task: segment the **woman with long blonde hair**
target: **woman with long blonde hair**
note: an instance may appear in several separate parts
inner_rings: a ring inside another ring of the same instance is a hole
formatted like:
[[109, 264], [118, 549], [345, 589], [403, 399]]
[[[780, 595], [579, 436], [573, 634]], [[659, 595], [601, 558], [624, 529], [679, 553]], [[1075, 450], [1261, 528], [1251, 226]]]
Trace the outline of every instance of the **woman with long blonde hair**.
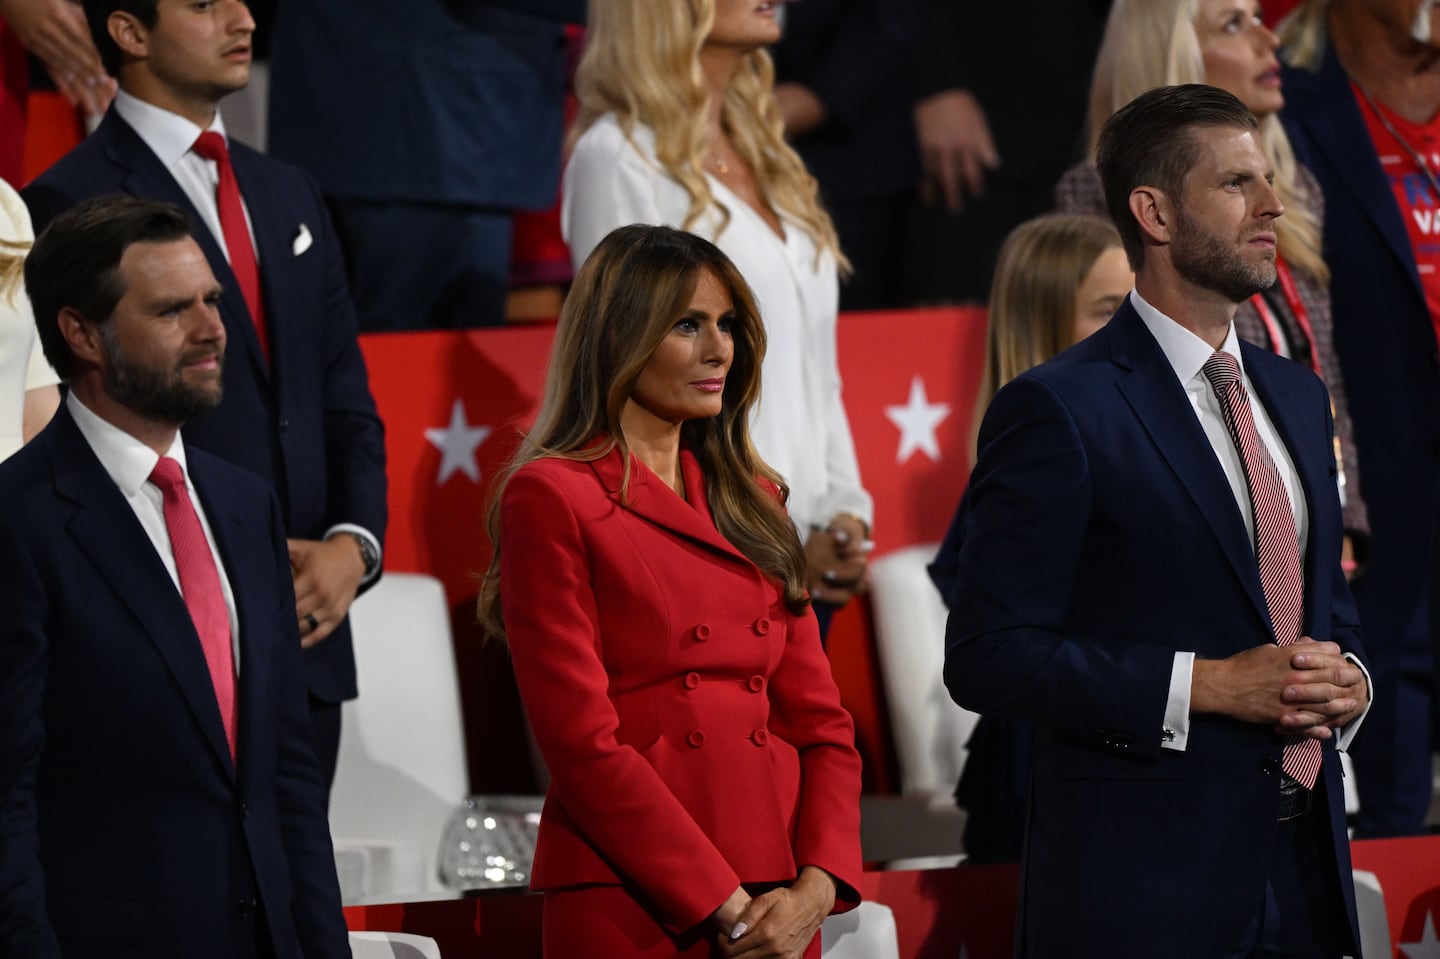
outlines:
[[736, 954], [818, 959], [822, 918], [858, 904], [860, 759], [806, 600], [802, 547], [784, 510], [785, 486], [757, 455], [748, 434], [767, 339], [749, 288], [724, 254], [700, 237], [670, 228], [633, 225], [608, 234], [582, 266], [562, 310], [539, 417], [498, 486], [489, 529], [495, 550], [478, 609], [488, 633], [508, 641], [519, 689], [551, 777], [530, 884], [544, 893], [544, 956], [607, 956], [664, 959]]
[[862, 485], [841, 393], [837, 356], [838, 272], [844, 263], [831, 220], [819, 203], [816, 184], [783, 136], [781, 117], [773, 92], [773, 67], [764, 47], [780, 38], [776, 4], [757, 0], [593, 0], [586, 47], [575, 81], [581, 106], [565, 178], [562, 224], [577, 266], [613, 228], [630, 223], [664, 224], [711, 239], [732, 259], [753, 290], [767, 328], [769, 351], [763, 372], [764, 397], [753, 422], [756, 448], [790, 486], [789, 513], [807, 547], [807, 583], [819, 610], [845, 602], [863, 578], [873, 505]]
[[39, 344], [30, 304], [25, 292], [22, 275], [23, 260], [33, 240], [31, 220], [21, 198], [9, 184], [0, 179], [0, 461], [11, 455], [48, 423], [59, 404], [58, 377], [45, 359]]
[[[1323, 195], [1313, 175], [1297, 161], [1278, 114], [1284, 104], [1276, 37], [1262, 21], [1259, 0], [1114, 0], [1092, 80], [1090, 118], [1092, 155], [1101, 128], [1110, 115], [1140, 94], [1160, 86], [1205, 82], [1234, 94], [1260, 120], [1260, 144], [1275, 172], [1275, 189], [1286, 211], [1275, 221], [1278, 243], [1277, 284], [1238, 307], [1234, 321], [1238, 336], [1302, 363], [1322, 377], [1332, 397], [1344, 514], [1347, 574], [1364, 555], [1369, 528], [1343, 381], [1333, 344], [1328, 268], [1322, 256]], [[1069, 170], [1056, 189], [1057, 204], [1061, 211], [1107, 215], [1103, 192], [1092, 161]]]

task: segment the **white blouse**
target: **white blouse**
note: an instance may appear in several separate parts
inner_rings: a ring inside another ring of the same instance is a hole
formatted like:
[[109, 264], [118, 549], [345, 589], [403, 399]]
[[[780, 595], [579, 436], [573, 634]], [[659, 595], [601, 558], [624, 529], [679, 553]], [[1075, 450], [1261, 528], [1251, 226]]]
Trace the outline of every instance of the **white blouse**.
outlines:
[[[38, 338], [32, 310], [21, 281], [12, 290], [0, 292], [0, 460], [7, 458], [23, 445], [23, 411], [25, 391], [56, 384], [60, 380], [44, 357]], [[17, 192], [8, 184], [0, 179], [0, 239], [28, 247], [33, 238], [33, 230], [28, 212]]]
[[[757, 212], [714, 177], [708, 177], [710, 189], [731, 217], [717, 237], [721, 211], [709, 209], [690, 230], [716, 244], [734, 263], [753, 291], [766, 328], [768, 347], [762, 370], [762, 399], [752, 418], [752, 438], [760, 455], [790, 486], [789, 512], [803, 539], [813, 527], [824, 527], [839, 513], [851, 513], [873, 526], [873, 503], [861, 484], [853, 441], [841, 395], [836, 339], [838, 288], [835, 258], [827, 251], [818, 257], [815, 244], [800, 224], [781, 214], [785, 237], [778, 236]], [[680, 226], [689, 207], [689, 194], [655, 161], [654, 134], [640, 125], [628, 140], [612, 114], [598, 119], [578, 140], [565, 173], [561, 225], [576, 269], [611, 230], [634, 223]]]

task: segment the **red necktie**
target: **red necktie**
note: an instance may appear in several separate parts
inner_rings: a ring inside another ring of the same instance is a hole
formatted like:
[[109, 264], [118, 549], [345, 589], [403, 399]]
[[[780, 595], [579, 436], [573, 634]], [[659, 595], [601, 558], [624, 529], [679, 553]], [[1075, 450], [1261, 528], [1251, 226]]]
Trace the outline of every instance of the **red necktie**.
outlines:
[[[1257, 431], [1237, 362], [1230, 354], [1217, 350], [1202, 368], [1215, 390], [1226, 425], [1241, 456], [1253, 512], [1256, 556], [1262, 587], [1278, 646], [1286, 646], [1298, 642], [1302, 621], [1304, 583], [1295, 518], [1281, 475]], [[1283, 770], [1308, 789], [1313, 789], [1324, 756], [1318, 740], [1296, 736], [1287, 738], [1282, 763]]]
[[148, 480], [162, 491], [164, 518], [170, 538], [182, 594], [199, 638], [211, 677], [232, 760], [236, 750], [236, 718], [235, 673], [230, 620], [214, 557], [188, 493], [181, 467], [175, 459], [161, 457]]
[[216, 163], [218, 172], [216, 199], [222, 232], [231, 268], [251, 316], [262, 353], [269, 358], [260, 275], [250, 231], [246, 220], [239, 189], [225, 139], [218, 132], [206, 131], [200, 134], [192, 148], [197, 155]]

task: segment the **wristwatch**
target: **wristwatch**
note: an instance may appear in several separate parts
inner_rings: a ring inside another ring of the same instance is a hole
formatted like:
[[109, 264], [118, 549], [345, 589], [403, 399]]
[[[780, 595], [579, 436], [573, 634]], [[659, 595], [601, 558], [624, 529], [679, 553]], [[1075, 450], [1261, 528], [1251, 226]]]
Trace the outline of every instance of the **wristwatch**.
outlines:
[[366, 537], [349, 530], [341, 530], [338, 535], [345, 535], [353, 538], [358, 544], [364, 568], [363, 580], [367, 580], [373, 577], [378, 570], [380, 559], [380, 555], [374, 544]]

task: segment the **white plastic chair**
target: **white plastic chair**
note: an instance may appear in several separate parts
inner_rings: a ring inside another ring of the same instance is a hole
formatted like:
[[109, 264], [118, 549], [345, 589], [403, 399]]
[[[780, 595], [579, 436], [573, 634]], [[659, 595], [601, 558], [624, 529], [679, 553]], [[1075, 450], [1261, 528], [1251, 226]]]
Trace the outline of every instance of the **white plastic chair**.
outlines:
[[1392, 945], [1383, 891], [1376, 873], [1354, 869], [1353, 873], [1359, 928], [1361, 954], [1368, 959], [1378, 959], [1392, 955]]
[[944, 641], [947, 610], [925, 569], [939, 547], [934, 544], [923, 544], [889, 553], [871, 562], [869, 569], [876, 648], [889, 709], [903, 796], [927, 796], [930, 801], [948, 806], [966, 756], [965, 745], [979, 717], [953, 703], [943, 683]]
[[349, 940], [353, 959], [441, 959], [441, 953], [435, 940], [422, 936], [404, 933], [382, 932], [349, 932]]
[[827, 917], [821, 928], [822, 959], [899, 959], [900, 955], [895, 918], [892, 909], [880, 903], [865, 900], [855, 909], [845, 913]]
[[330, 806], [330, 822], [344, 901], [440, 891], [436, 861], [444, 825], [467, 792], [466, 754], [448, 607], [442, 583], [431, 576], [388, 572], [379, 583], [356, 601], [351, 610], [358, 673], [359, 699], [343, 704], [341, 744]]

